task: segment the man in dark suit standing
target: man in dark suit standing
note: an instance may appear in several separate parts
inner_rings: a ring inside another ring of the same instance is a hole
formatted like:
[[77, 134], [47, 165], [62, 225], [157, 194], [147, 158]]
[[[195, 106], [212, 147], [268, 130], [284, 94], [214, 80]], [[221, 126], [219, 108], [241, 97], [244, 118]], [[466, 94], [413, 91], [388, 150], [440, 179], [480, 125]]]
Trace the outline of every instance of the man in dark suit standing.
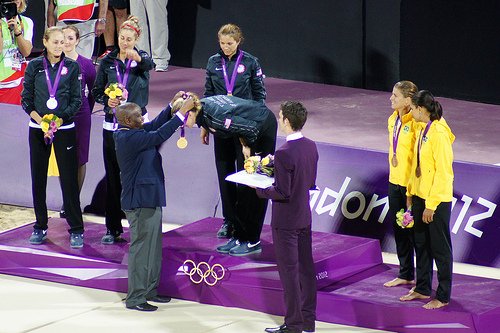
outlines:
[[301, 130], [307, 119], [307, 109], [299, 102], [283, 102], [281, 106], [279, 117], [279, 127], [287, 134], [286, 141], [275, 153], [275, 181], [273, 185], [265, 189], [256, 189], [258, 197], [271, 199], [273, 202], [271, 223], [274, 247], [279, 274], [283, 286], [286, 311], [284, 324], [278, 327], [264, 329], [270, 333], [292, 333], [315, 332], [316, 306], [316, 275], [312, 253], [312, 242], [311, 227], [312, 219], [309, 201], [310, 195], [308, 191], [315, 188], [318, 158], [318, 154], [315, 142], [302, 136]]
[[160, 276], [162, 253], [162, 234], [161, 230], [162, 212], [162, 207], [166, 206], [166, 199], [164, 177], [161, 156], [158, 151], [159, 145], [168, 139], [184, 121], [186, 111], [193, 107], [192, 101], [188, 100], [175, 116], [171, 117], [171, 106], [167, 107], [152, 122], [144, 124], [140, 107], [134, 103], [126, 103], [116, 108], [116, 115], [119, 125], [118, 129], [114, 134], [116, 154], [120, 170], [120, 175], [122, 187], [121, 200], [121, 206], [124, 211], [129, 222], [130, 238], [130, 244], [128, 262], [128, 292], [126, 300], [126, 308], [142, 311], [155, 311], [157, 307], [146, 302], [168, 303], [171, 298], [159, 296], [157, 292]]

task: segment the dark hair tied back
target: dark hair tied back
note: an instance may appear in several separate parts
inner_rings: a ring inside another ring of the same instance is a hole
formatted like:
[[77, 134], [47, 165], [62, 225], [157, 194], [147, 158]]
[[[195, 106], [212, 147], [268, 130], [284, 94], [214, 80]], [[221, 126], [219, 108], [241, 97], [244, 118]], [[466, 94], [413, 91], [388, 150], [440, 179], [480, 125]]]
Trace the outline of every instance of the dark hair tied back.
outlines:
[[430, 120], [432, 121], [436, 120], [440, 120], [443, 114], [443, 110], [441, 105], [428, 90], [422, 90], [413, 95], [412, 100], [413, 105], [420, 107], [424, 107], [430, 114]]

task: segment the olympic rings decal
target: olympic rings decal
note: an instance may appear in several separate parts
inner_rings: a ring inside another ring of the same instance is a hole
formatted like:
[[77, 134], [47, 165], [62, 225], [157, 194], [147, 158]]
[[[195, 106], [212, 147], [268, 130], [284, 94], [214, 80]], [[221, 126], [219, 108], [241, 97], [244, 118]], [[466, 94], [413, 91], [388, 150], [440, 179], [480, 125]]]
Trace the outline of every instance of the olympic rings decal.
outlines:
[[203, 261], [197, 264], [192, 260], [188, 259], [184, 261], [181, 269], [184, 274], [189, 276], [190, 280], [195, 284], [199, 284], [203, 282], [209, 286], [214, 286], [219, 281], [223, 279], [225, 275], [225, 270], [223, 266], [219, 264], [215, 264], [211, 266], [208, 263]]

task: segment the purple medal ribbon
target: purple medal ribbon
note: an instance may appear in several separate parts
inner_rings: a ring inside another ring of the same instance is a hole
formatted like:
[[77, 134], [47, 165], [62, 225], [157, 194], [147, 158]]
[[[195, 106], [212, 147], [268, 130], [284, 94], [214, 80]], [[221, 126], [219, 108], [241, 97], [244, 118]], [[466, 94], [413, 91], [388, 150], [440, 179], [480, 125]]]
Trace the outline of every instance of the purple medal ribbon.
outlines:
[[235, 63], [230, 82], [229, 79], [227, 72], [226, 63], [224, 57], [222, 57], [222, 66], [223, 74], [227, 92], [227, 95], [232, 95], [236, 79], [237, 74], [237, 70], [242, 58], [243, 54], [244, 53], [240, 50], [239, 49], [239, 53]]
[[122, 80], [121, 74], [120, 74], [118, 61], [114, 60], [115, 64], [115, 68], [117, 76], [117, 80], [119, 84], [121, 84], [125, 89], [127, 83], [130, 70], [132, 61], [133, 60], [127, 59], [126, 63], [126, 67], [124, 75]]
[[185, 136], [185, 128], [188, 118], [190, 111], [187, 111], [184, 117], [184, 120], [182, 125], [181, 126], [181, 134], [180, 134], [183, 139]]
[[186, 139], [185, 138], [185, 128], [189, 114], [190, 111], [188, 111], [184, 116], [183, 124], [181, 126], [181, 135], [177, 142], [177, 146], [179, 149], [183, 149], [187, 147], [188, 143]]
[[49, 100], [52, 101], [52, 99], [55, 103], [54, 110], [57, 106], [57, 101], [55, 98], [58, 86], [60, 81], [62, 69], [64, 66], [64, 58], [60, 61], [58, 69], [55, 80], [53, 86], [50, 79], [47, 60], [44, 56], [43, 58], [43, 62], [46, 79], [49, 95]]
[[[130, 70], [132, 61], [133, 60], [127, 59], [126, 64], [126, 68], [124, 73], [123, 80], [122, 78], [119, 69], [119, 64], [117, 60], [114, 60], [116, 73], [118, 84], [125, 88], [127, 83]], [[116, 108], [113, 108], [113, 126], [115, 129], [116, 125]]]
[[401, 119], [398, 114], [397, 118], [396, 116], [395, 124], [393, 130], [393, 155], [396, 155], [396, 152], [398, 144], [399, 137], [402, 125]]
[[426, 126], [426, 127], [422, 134], [422, 130], [420, 131], [420, 135], [418, 144], [417, 153], [417, 168], [416, 166], [417, 172], [417, 177], [420, 177], [419, 173], [421, 172], [420, 169], [420, 152], [423, 138], [427, 136], [426, 135], [432, 123], [432, 121], [429, 121]]

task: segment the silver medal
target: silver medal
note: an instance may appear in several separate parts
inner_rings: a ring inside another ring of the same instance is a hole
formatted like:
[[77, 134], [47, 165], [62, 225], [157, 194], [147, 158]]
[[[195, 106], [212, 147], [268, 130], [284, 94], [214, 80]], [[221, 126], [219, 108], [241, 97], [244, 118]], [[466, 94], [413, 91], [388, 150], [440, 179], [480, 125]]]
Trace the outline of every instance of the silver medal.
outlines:
[[57, 100], [53, 97], [50, 97], [47, 101], [46, 103], [47, 107], [51, 110], [53, 110], [57, 108], [58, 104]]

